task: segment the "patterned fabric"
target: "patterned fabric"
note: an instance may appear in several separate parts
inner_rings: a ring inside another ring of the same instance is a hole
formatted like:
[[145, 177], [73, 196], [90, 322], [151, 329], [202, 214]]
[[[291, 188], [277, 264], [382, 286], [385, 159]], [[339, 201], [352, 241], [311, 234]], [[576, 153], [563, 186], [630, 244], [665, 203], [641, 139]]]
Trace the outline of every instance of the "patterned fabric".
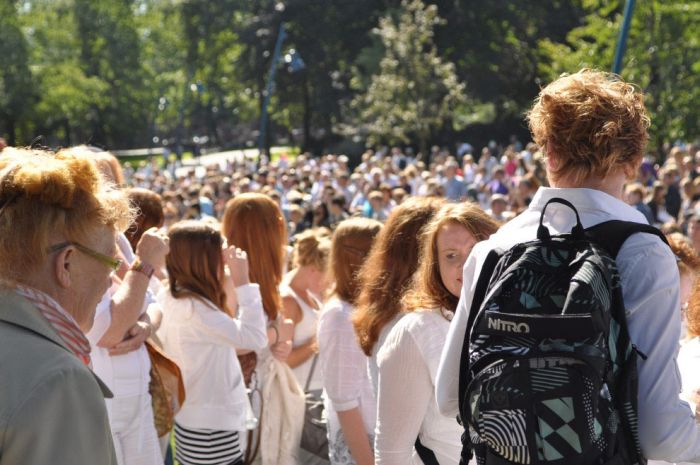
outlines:
[[477, 457], [477, 463], [489, 463], [488, 457], [496, 456], [498, 463], [528, 464], [549, 462], [568, 463], [604, 463], [618, 460], [622, 463], [635, 464], [645, 463], [637, 438], [636, 377], [636, 353], [629, 339], [619, 277], [612, 254], [581, 228], [576, 237], [573, 233], [519, 244], [506, 251], [494, 251], [484, 267], [488, 275], [479, 278], [471, 311], [475, 315], [471, 331], [467, 331], [468, 363], [461, 369], [468, 375], [460, 379], [460, 416], [468, 431], [464, 438]]
[[46, 319], [69, 349], [87, 366], [91, 366], [90, 354], [91, 348], [88, 340], [72, 316], [65, 311], [53, 298], [42, 292], [29, 287], [20, 285], [16, 287], [16, 292], [34, 304], [35, 306]]
[[[329, 460], [332, 465], [355, 465], [356, 463], [350, 451], [341, 429], [336, 430], [338, 431], [328, 431], [329, 451]], [[368, 440], [371, 446], [374, 444], [374, 439], [373, 435], [368, 435]]]
[[176, 458], [181, 465], [243, 465], [243, 459], [238, 432], [203, 429], [186, 428], [176, 423], [175, 428]]

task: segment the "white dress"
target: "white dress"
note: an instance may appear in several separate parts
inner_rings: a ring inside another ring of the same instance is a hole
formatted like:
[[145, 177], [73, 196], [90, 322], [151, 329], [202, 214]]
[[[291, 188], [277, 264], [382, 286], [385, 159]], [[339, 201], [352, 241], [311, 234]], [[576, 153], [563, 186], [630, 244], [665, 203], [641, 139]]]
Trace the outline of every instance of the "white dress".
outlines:
[[439, 413], [435, 397], [435, 380], [442, 350], [450, 323], [438, 310], [409, 313], [396, 323], [378, 353], [379, 381], [378, 407], [375, 445], [375, 464], [380, 465], [390, 465], [423, 464], [414, 450], [414, 444], [418, 436], [425, 447], [432, 450], [441, 465], [457, 465], [460, 461], [462, 428], [455, 419], [443, 416]]
[[324, 404], [328, 422], [329, 458], [332, 465], [355, 464], [342, 432], [337, 413], [359, 408], [370, 443], [373, 441], [376, 413], [376, 402], [367, 371], [367, 359], [358, 344], [350, 318], [353, 308], [348, 302], [335, 298], [327, 302], [321, 313], [318, 326], [319, 360], [318, 364], [324, 388]]
[[[288, 296], [292, 297], [299, 306], [302, 312], [302, 318], [295, 327], [292, 343], [293, 350], [307, 343], [316, 335], [319, 312], [313, 308], [296, 293], [288, 284], [283, 282], [280, 286], [280, 292], [283, 297]], [[297, 380], [302, 389], [305, 389], [307, 383], [313, 362], [313, 356], [292, 370]], [[321, 377], [317, 368], [315, 368], [310, 381], [309, 390], [312, 391], [322, 389]]]

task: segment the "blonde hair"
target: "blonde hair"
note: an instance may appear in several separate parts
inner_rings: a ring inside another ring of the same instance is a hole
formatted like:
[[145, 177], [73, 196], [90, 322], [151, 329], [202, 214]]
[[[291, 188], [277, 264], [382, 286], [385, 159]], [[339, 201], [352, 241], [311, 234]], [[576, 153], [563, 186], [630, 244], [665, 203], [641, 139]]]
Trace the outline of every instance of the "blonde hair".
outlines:
[[107, 227], [123, 230], [127, 228], [134, 215], [125, 194], [103, 181], [92, 160], [66, 150], [55, 153], [43, 150], [6, 148], [0, 156], [0, 276], [11, 282], [20, 282], [46, 260], [51, 235], [63, 236], [69, 241], [88, 242], [99, 227]]
[[293, 256], [294, 267], [313, 266], [322, 271], [326, 269], [326, 265], [331, 243], [330, 238], [331, 231], [326, 228], [315, 228], [301, 232], [295, 236]]
[[548, 148], [547, 153], [556, 158], [556, 169], [550, 166], [549, 175], [555, 181], [565, 175], [579, 182], [591, 176], [604, 177], [617, 168], [637, 165], [641, 160], [648, 137], [647, 130], [651, 123], [645, 107], [642, 93], [633, 85], [625, 82], [618, 76], [600, 71], [584, 69], [577, 73], [562, 76], [542, 89], [527, 117], [535, 142]]
[[446, 309], [452, 311], [456, 309], [459, 298], [451, 294], [442, 281], [439, 266], [437, 240], [441, 228], [446, 224], [453, 223], [461, 225], [478, 241], [486, 240], [492, 234], [496, 232], [500, 225], [475, 204], [470, 202], [465, 202], [457, 204], [446, 204], [425, 228], [422, 235], [421, 246], [420, 265], [413, 278], [411, 289], [403, 298], [403, 308], [406, 313], [422, 309]]

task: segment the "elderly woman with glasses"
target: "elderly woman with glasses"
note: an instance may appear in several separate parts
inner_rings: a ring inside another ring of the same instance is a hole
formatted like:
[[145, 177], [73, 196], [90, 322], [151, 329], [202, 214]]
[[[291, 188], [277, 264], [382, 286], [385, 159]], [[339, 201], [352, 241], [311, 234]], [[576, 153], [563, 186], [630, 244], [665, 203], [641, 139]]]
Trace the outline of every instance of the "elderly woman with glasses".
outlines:
[[112, 272], [119, 267], [116, 244], [117, 231], [126, 227], [131, 219], [131, 212], [126, 196], [104, 185], [92, 161], [64, 152], [55, 153], [7, 148], [0, 156], [0, 432], [0, 464], [116, 464], [116, 459], [104, 399], [111, 396], [110, 390], [91, 372], [90, 346], [85, 336], [92, 326], [97, 304], [112, 283]]

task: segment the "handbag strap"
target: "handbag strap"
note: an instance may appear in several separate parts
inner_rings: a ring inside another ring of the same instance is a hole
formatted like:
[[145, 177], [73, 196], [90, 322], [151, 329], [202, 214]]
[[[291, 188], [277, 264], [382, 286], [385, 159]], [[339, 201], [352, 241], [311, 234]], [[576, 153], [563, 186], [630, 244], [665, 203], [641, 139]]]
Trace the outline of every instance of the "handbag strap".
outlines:
[[417, 437], [414, 446], [416, 451], [424, 465], [440, 465], [433, 451], [422, 444], [419, 437]]
[[315, 370], [318, 359], [318, 354], [315, 354], [313, 358], [310, 370], [305, 384], [304, 391], [306, 393], [308, 393], [312, 377]]

